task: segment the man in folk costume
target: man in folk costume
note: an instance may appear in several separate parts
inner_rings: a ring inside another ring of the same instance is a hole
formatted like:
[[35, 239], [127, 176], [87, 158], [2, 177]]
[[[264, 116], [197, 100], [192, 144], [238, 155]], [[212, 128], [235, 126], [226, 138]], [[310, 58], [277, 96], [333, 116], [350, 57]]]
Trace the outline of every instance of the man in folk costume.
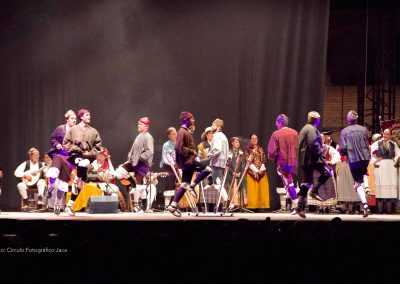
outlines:
[[89, 110], [85, 109], [81, 109], [78, 113], [78, 117], [80, 120], [79, 124], [72, 126], [64, 137], [63, 146], [68, 152], [68, 161], [76, 166], [77, 172], [71, 198], [67, 204], [66, 211], [70, 216], [74, 216], [73, 206], [78, 195], [84, 184], [87, 180], [87, 168], [96, 157], [97, 154], [101, 147], [102, 140], [101, 139], [98, 131], [90, 125], [91, 121], [91, 115]]
[[176, 184], [176, 177], [172, 168], [175, 167], [175, 163], [172, 163], [169, 159], [172, 159], [173, 162], [175, 161], [175, 146], [177, 135], [177, 130], [173, 127], [169, 127], [167, 130], [168, 141], [163, 144], [160, 165], [160, 169], [165, 172], [169, 172], [165, 179], [163, 196], [164, 194], [164, 209], [169, 205], [173, 196], [175, 192]]
[[[224, 125], [224, 121], [218, 118], [213, 121], [211, 128], [214, 134], [210, 146], [210, 150], [208, 154], [210, 161], [210, 165], [212, 168], [212, 174], [213, 186], [217, 192], [221, 194], [222, 201], [227, 201], [228, 197], [226, 190], [222, 185], [223, 182], [225, 169], [227, 165], [229, 148], [229, 144], [227, 139], [225, 135], [222, 131]], [[219, 204], [222, 206], [222, 203]], [[218, 210], [218, 208], [215, 209]]]
[[277, 171], [282, 180], [287, 193], [289, 196], [286, 201], [291, 200], [293, 207], [296, 207], [298, 198], [296, 190], [293, 181], [293, 174], [296, 170], [297, 164], [298, 131], [288, 127], [289, 118], [284, 114], [280, 114], [276, 119], [276, 124], [277, 130], [272, 133], [268, 146], [268, 158], [274, 161], [277, 167]]
[[340, 132], [340, 138], [339, 142], [341, 154], [346, 156], [354, 181], [354, 187], [363, 205], [363, 217], [366, 217], [370, 214], [366, 198], [366, 193], [362, 185], [365, 179], [364, 178], [367, 174], [368, 165], [371, 158], [368, 137], [368, 130], [363, 126], [357, 124], [358, 114], [352, 109], [347, 115], [347, 121], [349, 125]]
[[68, 110], [65, 114], [66, 123], [58, 126], [53, 132], [50, 139], [50, 143], [52, 147], [48, 152], [48, 154], [52, 159], [54, 154], [61, 154], [65, 155], [66, 153], [62, 146], [64, 138], [69, 129], [75, 125], [76, 125], [76, 115], [74, 111], [70, 110]]
[[[139, 205], [139, 200], [147, 186], [143, 183], [143, 179], [150, 171], [152, 165], [154, 153], [154, 140], [151, 134], [148, 132], [151, 122], [148, 117], [141, 117], [137, 123], [137, 128], [139, 133], [135, 139], [128, 154], [128, 161], [117, 168], [116, 173], [118, 180], [123, 178], [129, 180], [131, 184], [129, 194], [133, 196], [133, 206], [132, 208], [134, 212], [139, 213], [143, 212]], [[135, 180], [130, 174], [131, 172], [135, 173]]]
[[[172, 203], [165, 209], [177, 217], [181, 217], [181, 213], [178, 209], [178, 203], [187, 190], [194, 198], [197, 198], [197, 194], [195, 191], [195, 186], [208, 176], [211, 172], [211, 167], [207, 166], [202, 163], [195, 160], [198, 154], [195, 149], [195, 145], [192, 132], [190, 129], [194, 129], [195, 120], [193, 114], [184, 110], [180, 115], [180, 118], [182, 125], [178, 132], [175, 148], [175, 154], [177, 167], [182, 170], [182, 184], [175, 194]], [[195, 171], [200, 172], [193, 182], [192, 180], [192, 176]]]
[[[323, 149], [323, 143], [321, 138], [321, 134], [317, 129], [320, 123], [320, 117], [319, 113], [315, 111], [308, 112], [307, 124], [303, 126], [298, 137], [299, 144], [298, 145], [298, 164], [300, 168], [301, 180], [300, 191], [298, 195], [298, 203], [295, 209], [297, 214], [301, 217], [306, 218], [305, 209], [308, 194], [313, 198], [320, 201], [324, 201], [318, 194], [319, 187], [327, 181], [331, 175], [325, 168], [326, 158]], [[316, 181], [314, 181], [314, 170], [318, 171], [320, 175]]]
[[29, 182], [23, 182], [26, 181], [31, 181], [32, 177], [31, 173], [35, 173], [36, 171], [38, 175], [41, 168], [42, 170], [45, 165], [44, 163], [39, 161], [40, 155], [39, 151], [35, 147], [31, 147], [28, 152], [29, 160], [26, 161], [20, 164], [15, 171], [14, 175], [19, 178], [23, 180], [17, 184], [17, 188], [21, 197], [23, 202], [22, 209], [28, 209], [28, 197], [27, 188], [38, 188], [38, 198], [37, 205], [39, 210], [43, 205], [43, 199], [46, 183], [41, 174], [36, 176], [40, 177], [35, 184], [29, 185], [28, 186]]

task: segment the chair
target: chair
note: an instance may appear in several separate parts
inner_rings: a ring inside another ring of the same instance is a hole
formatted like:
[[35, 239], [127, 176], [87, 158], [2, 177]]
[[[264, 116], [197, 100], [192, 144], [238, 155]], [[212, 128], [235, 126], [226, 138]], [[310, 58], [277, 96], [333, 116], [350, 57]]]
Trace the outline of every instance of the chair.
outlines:
[[23, 206], [23, 202], [21, 198], [21, 211], [28, 211], [33, 210], [37, 208], [38, 193], [38, 189], [36, 188], [29, 188], [27, 189], [28, 201], [28, 208], [24, 209], [22, 208]]

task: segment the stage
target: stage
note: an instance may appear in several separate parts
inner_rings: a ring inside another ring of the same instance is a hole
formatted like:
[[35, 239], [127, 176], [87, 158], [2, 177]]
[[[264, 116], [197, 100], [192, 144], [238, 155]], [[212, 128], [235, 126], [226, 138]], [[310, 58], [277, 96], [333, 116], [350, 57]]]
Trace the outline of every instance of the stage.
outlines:
[[[184, 213], [178, 218], [169, 213], [141, 213], [93, 214], [78, 212], [73, 218], [62, 212], [58, 217], [53, 213], [0, 212], [0, 252], [1, 268], [12, 272], [1, 276], [4, 280], [13, 281], [16, 277], [34, 282], [43, 280], [43, 268], [47, 278], [58, 276], [54, 268], [60, 264], [64, 275], [68, 271], [80, 274], [80, 279], [88, 282], [144, 277], [151, 282], [174, 283], [196, 283], [205, 281], [239, 283], [268, 283], [267, 279], [276, 278], [281, 283], [305, 283], [311, 280], [324, 279], [324, 283], [337, 283], [346, 274], [345, 284], [351, 281], [368, 283], [381, 280], [382, 271], [395, 269], [397, 263], [389, 257], [397, 256], [400, 227], [400, 215], [371, 215], [364, 219], [362, 215], [322, 214], [308, 213], [305, 219], [285, 213], [236, 213], [224, 216], [210, 214], [190, 215]], [[175, 278], [174, 271], [179, 271], [179, 279]], [[21, 274], [21, 264], [25, 268]]]
[[171, 214], [162, 212], [144, 213], [136, 213], [124, 212], [112, 214], [92, 214], [81, 212], [77, 212], [75, 216], [69, 216], [63, 212], [59, 215], [47, 212], [0, 212], [0, 223], [3, 219], [22, 220], [29, 220], [33, 221], [37, 220], [56, 221], [70, 221], [74, 222], [79, 221], [134, 221], [152, 222], [156, 221], [175, 222], [183, 221], [187, 222], [210, 221], [221, 221], [234, 222], [239, 220], [254, 221], [258, 222], [263, 221], [280, 222], [284, 221], [295, 222], [301, 221], [320, 222], [328, 222], [339, 219], [344, 222], [400, 222], [400, 215], [392, 215], [382, 214], [378, 215], [372, 214], [365, 218], [360, 214], [327, 214], [307, 213], [307, 218], [303, 219], [297, 215], [291, 215], [288, 213], [232, 213], [225, 214], [219, 213], [194, 213], [182, 212], [182, 217], [175, 217]]

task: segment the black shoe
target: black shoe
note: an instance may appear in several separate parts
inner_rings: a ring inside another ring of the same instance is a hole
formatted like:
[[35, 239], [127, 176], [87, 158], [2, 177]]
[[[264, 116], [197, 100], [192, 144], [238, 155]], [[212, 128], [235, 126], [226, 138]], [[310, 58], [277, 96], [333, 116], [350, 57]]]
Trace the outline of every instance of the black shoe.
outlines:
[[294, 209], [297, 214], [298, 215], [303, 218], [306, 218], [306, 214], [305, 214], [304, 210], [297, 207], [297, 208]]
[[321, 198], [315, 191], [311, 190], [309, 192], [309, 196], [312, 198], [322, 202], [325, 200]]
[[364, 207], [363, 210], [363, 215], [364, 219], [365, 217], [369, 217], [367, 216], [371, 213], [370, 212], [368, 207]]

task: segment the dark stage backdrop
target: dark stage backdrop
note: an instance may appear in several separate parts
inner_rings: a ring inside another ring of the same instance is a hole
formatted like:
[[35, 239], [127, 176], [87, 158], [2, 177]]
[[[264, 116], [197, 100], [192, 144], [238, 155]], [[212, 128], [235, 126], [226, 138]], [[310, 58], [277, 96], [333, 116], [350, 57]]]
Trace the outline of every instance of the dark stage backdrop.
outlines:
[[[137, 131], [137, 119], [148, 115], [152, 122], [150, 132], [154, 136], [156, 149], [154, 170], [158, 169], [162, 144], [166, 141], [165, 130], [170, 126], [179, 127], [179, 113], [183, 110], [194, 112], [196, 119], [195, 139], [198, 143], [202, 132], [217, 116], [225, 121], [224, 131], [228, 138], [235, 135], [247, 138], [250, 133], [257, 133], [262, 146], [266, 146], [271, 133], [275, 130], [275, 118], [280, 113], [287, 113], [291, 119], [290, 126], [298, 130], [305, 124], [307, 111], [313, 110], [322, 111], [329, 12], [329, 0], [223, 1], [219, 0], [185, 1], [121, 1], [115, 0], [99, 1], [2, 1], [0, 12], [1, 92], [1, 150], [0, 165], [5, 173], [1, 203], [1, 210], [19, 210], [19, 198], [13, 173], [16, 167], [27, 158], [27, 150], [33, 145], [43, 153], [49, 149], [49, 138], [55, 127], [64, 122], [64, 113], [69, 109], [88, 108], [92, 114], [92, 125], [99, 130], [104, 145], [110, 149], [114, 166], [124, 162]], [[273, 165], [268, 161], [268, 174], [272, 192], [275, 190], [276, 176]], [[277, 196], [273, 193], [273, 209], [280, 207]]]

